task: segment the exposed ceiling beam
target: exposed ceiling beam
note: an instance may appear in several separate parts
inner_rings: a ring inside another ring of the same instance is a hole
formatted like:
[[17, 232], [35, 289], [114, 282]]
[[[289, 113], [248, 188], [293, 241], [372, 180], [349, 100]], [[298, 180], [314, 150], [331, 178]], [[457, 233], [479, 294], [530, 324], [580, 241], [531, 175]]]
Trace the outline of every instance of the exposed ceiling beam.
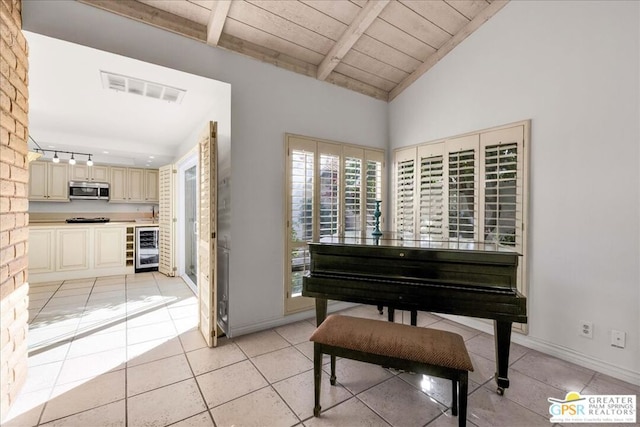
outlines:
[[206, 41], [207, 37], [207, 28], [203, 25], [197, 23], [182, 17], [134, 0], [78, 0], [78, 1], [122, 16], [139, 21], [201, 41]]
[[317, 79], [324, 81], [327, 77], [340, 62], [346, 54], [378, 16], [391, 0], [369, 0], [366, 5], [362, 8], [353, 21], [334, 45], [318, 67]]
[[[262, 46], [238, 38], [225, 33], [221, 37], [219, 41], [218, 47], [230, 50], [232, 52], [242, 54], [276, 66], [288, 70], [311, 77], [315, 77], [317, 73], [317, 67], [314, 65]], [[344, 75], [337, 73], [332, 73], [325, 81], [363, 94], [386, 102], [388, 98], [388, 92], [382, 90]]]
[[408, 76], [393, 89], [389, 93], [389, 102], [397, 96], [431, 68], [441, 59], [458, 45], [505, 6], [510, 0], [495, 0], [480, 12], [464, 27], [440, 47], [437, 51], [432, 54]]
[[217, 46], [231, 5], [232, 0], [217, 0], [214, 5], [211, 11], [207, 25], [207, 44], [214, 46]]

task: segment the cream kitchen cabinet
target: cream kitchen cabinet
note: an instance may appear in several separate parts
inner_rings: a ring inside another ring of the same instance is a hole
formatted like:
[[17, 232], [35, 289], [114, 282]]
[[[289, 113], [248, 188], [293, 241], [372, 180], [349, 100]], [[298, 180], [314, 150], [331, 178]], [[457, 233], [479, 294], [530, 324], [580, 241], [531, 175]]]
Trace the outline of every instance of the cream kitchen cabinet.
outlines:
[[127, 225], [119, 224], [98, 225], [88, 224], [77, 225], [73, 224], [47, 225], [29, 225], [29, 265], [28, 270], [30, 281], [35, 283], [48, 281], [117, 275], [134, 273], [134, 267], [132, 262], [127, 262]]
[[159, 203], [159, 171], [156, 169], [145, 169], [144, 180], [145, 178], [145, 202]]
[[90, 228], [83, 228], [69, 227], [56, 230], [56, 242], [57, 254], [56, 271], [83, 270], [88, 269], [90, 259], [89, 248]]
[[51, 228], [41, 228], [29, 231], [29, 243], [28, 262], [29, 274], [48, 273], [55, 271], [55, 250], [54, 246], [55, 238], [55, 229]]
[[94, 230], [94, 268], [121, 267], [125, 265], [126, 227], [102, 227]]
[[158, 170], [154, 169], [111, 167], [110, 180], [110, 202], [133, 203], [143, 203], [158, 202]]
[[88, 181], [105, 182], [109, 182], [109, 166], [92, 166], [82, 165], [76, 164], [69, 167], [70, 169], [70, 181]]
[[36, 201], [62, 201], [69, 202], [68, 191], [69, 169], [67, 164], [47, 162], [31, 162], [29, 168], [30, 172], [29, 185], [29, 200]]

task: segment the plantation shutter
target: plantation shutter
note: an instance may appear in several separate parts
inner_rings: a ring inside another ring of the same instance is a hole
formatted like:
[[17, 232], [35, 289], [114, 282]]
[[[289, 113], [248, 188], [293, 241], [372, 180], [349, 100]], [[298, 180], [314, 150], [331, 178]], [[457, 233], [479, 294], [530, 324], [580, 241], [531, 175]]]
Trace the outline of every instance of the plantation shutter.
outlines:
[[441, 241], [446, 239], [444, 232], [444, 143], [437, 143], [424, 146], [418, 148], [418, 157], [420, 164], [419, 193], [419, 230], [420, 238], [424, 239]]
[[[384, 158], [383, 153], [368, 151], [365, 152], [365, 161], [366, 165], [365, 176], [366, 209], [365, 222], [365, 231], [367, 238], [375, 228], [375, 219], [374, 214], [376, 206], [376, 201], [382, 201], [382, 192], [383, 190], [382, 181]], [[380, 229], [384, 230], [384, 215], [380, 216]], [[381, 211], [384, 212], [385, 207], [381, 205]]]
[[448, 230], [448, 238], [454, 240], [478, 241], [478, 195], [477, 191], [479, 134], [448, 140], [446, 146], [446, 155], [445, 174], [448, 178], [447, 188]]
[[159, 229], [159, 272], [168, 276], [175, 276], [174, 239], [174, 206], [173, 202], [174, 188], [174, 172], [173, 165], [167, 165], [159, 168], [159, 211], [158, 215]]
[[484, 203], [482, 226], [482, 234], [484, 241], [498, 243], [511, 246], [521, 251], [523, 243], [523, 186], [524, 130], [523, 126], [510, 128], [481, 134], [481, 162], [484, 168], [482, 176], [483, 203]]
[[290, 264], [290, 281], [287, 292], [287, 297], [301, 296], [302, 286], [302, 278], [309, 269], [310, 262], [307, 244], [313, 240], [314, 228], [313, 216], [314, 192], [315, 178], [314, 180], [316, 143], [297, 139], [290, 141], [287, 166], [288, 186], [290, 193], [288, 211], [288, 227], [289, 233], [287, 253]]
[[413, 149], [403, 150], [396, 152], [395, 183], [396, 190], [395, 209], [395, 232], [401, 235], [413, 235], [415, 227], [414, 214], [415, 171], [415, 157], [416, 151], [414, 147]]
[[318, 183], [318, 195], [319, 205], [316, 210], [318, 228], [312, 239], [316, 241], [321, 237], [338, 235], [341, 226], [340, 217], [341, 200], [340, 189], [340, 167], [341, 151], [340, 147], [333, 144], [325, 143], [318, 143], [318, 150], [319, 154], [317, 167], [319, 172]]
[[362, 211], [364, 203], [363, 196], [363, 166], [364, 150], [352, 147], [343, 147], [344, 161], [344, 222], [343, 235], [350, 236], [360, 236], [363, 229], [363, 213]]

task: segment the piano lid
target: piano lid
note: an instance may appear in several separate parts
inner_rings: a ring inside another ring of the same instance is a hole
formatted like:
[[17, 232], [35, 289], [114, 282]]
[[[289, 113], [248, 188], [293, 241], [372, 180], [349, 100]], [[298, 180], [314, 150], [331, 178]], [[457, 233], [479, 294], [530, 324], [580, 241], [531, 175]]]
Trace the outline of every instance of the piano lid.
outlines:
[[351, 246], [372, 246], [402, 248], [429, 249], [465, 251], [497, 252], [521, 255], [512, 247], [496, 243], [468, 241], [466, 240], [431, 240], [421, 239], [413, 235], [385, 232], [380, 238], [353, 236], [338, 237], [336, 236], [322, 237], [318, 243], [323, 244]]

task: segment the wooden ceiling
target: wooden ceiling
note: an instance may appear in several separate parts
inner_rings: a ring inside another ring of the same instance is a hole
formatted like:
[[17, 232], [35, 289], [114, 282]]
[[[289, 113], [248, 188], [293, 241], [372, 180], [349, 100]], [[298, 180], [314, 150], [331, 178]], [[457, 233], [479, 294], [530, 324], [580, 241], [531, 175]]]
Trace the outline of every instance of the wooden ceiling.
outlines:
[[386, 101], [393, 99], [502, 8], [509, 0], [234, 0], [78, 0], [85, 3], [216, 46], [249, 56], [298, 73], [322, 80]]

